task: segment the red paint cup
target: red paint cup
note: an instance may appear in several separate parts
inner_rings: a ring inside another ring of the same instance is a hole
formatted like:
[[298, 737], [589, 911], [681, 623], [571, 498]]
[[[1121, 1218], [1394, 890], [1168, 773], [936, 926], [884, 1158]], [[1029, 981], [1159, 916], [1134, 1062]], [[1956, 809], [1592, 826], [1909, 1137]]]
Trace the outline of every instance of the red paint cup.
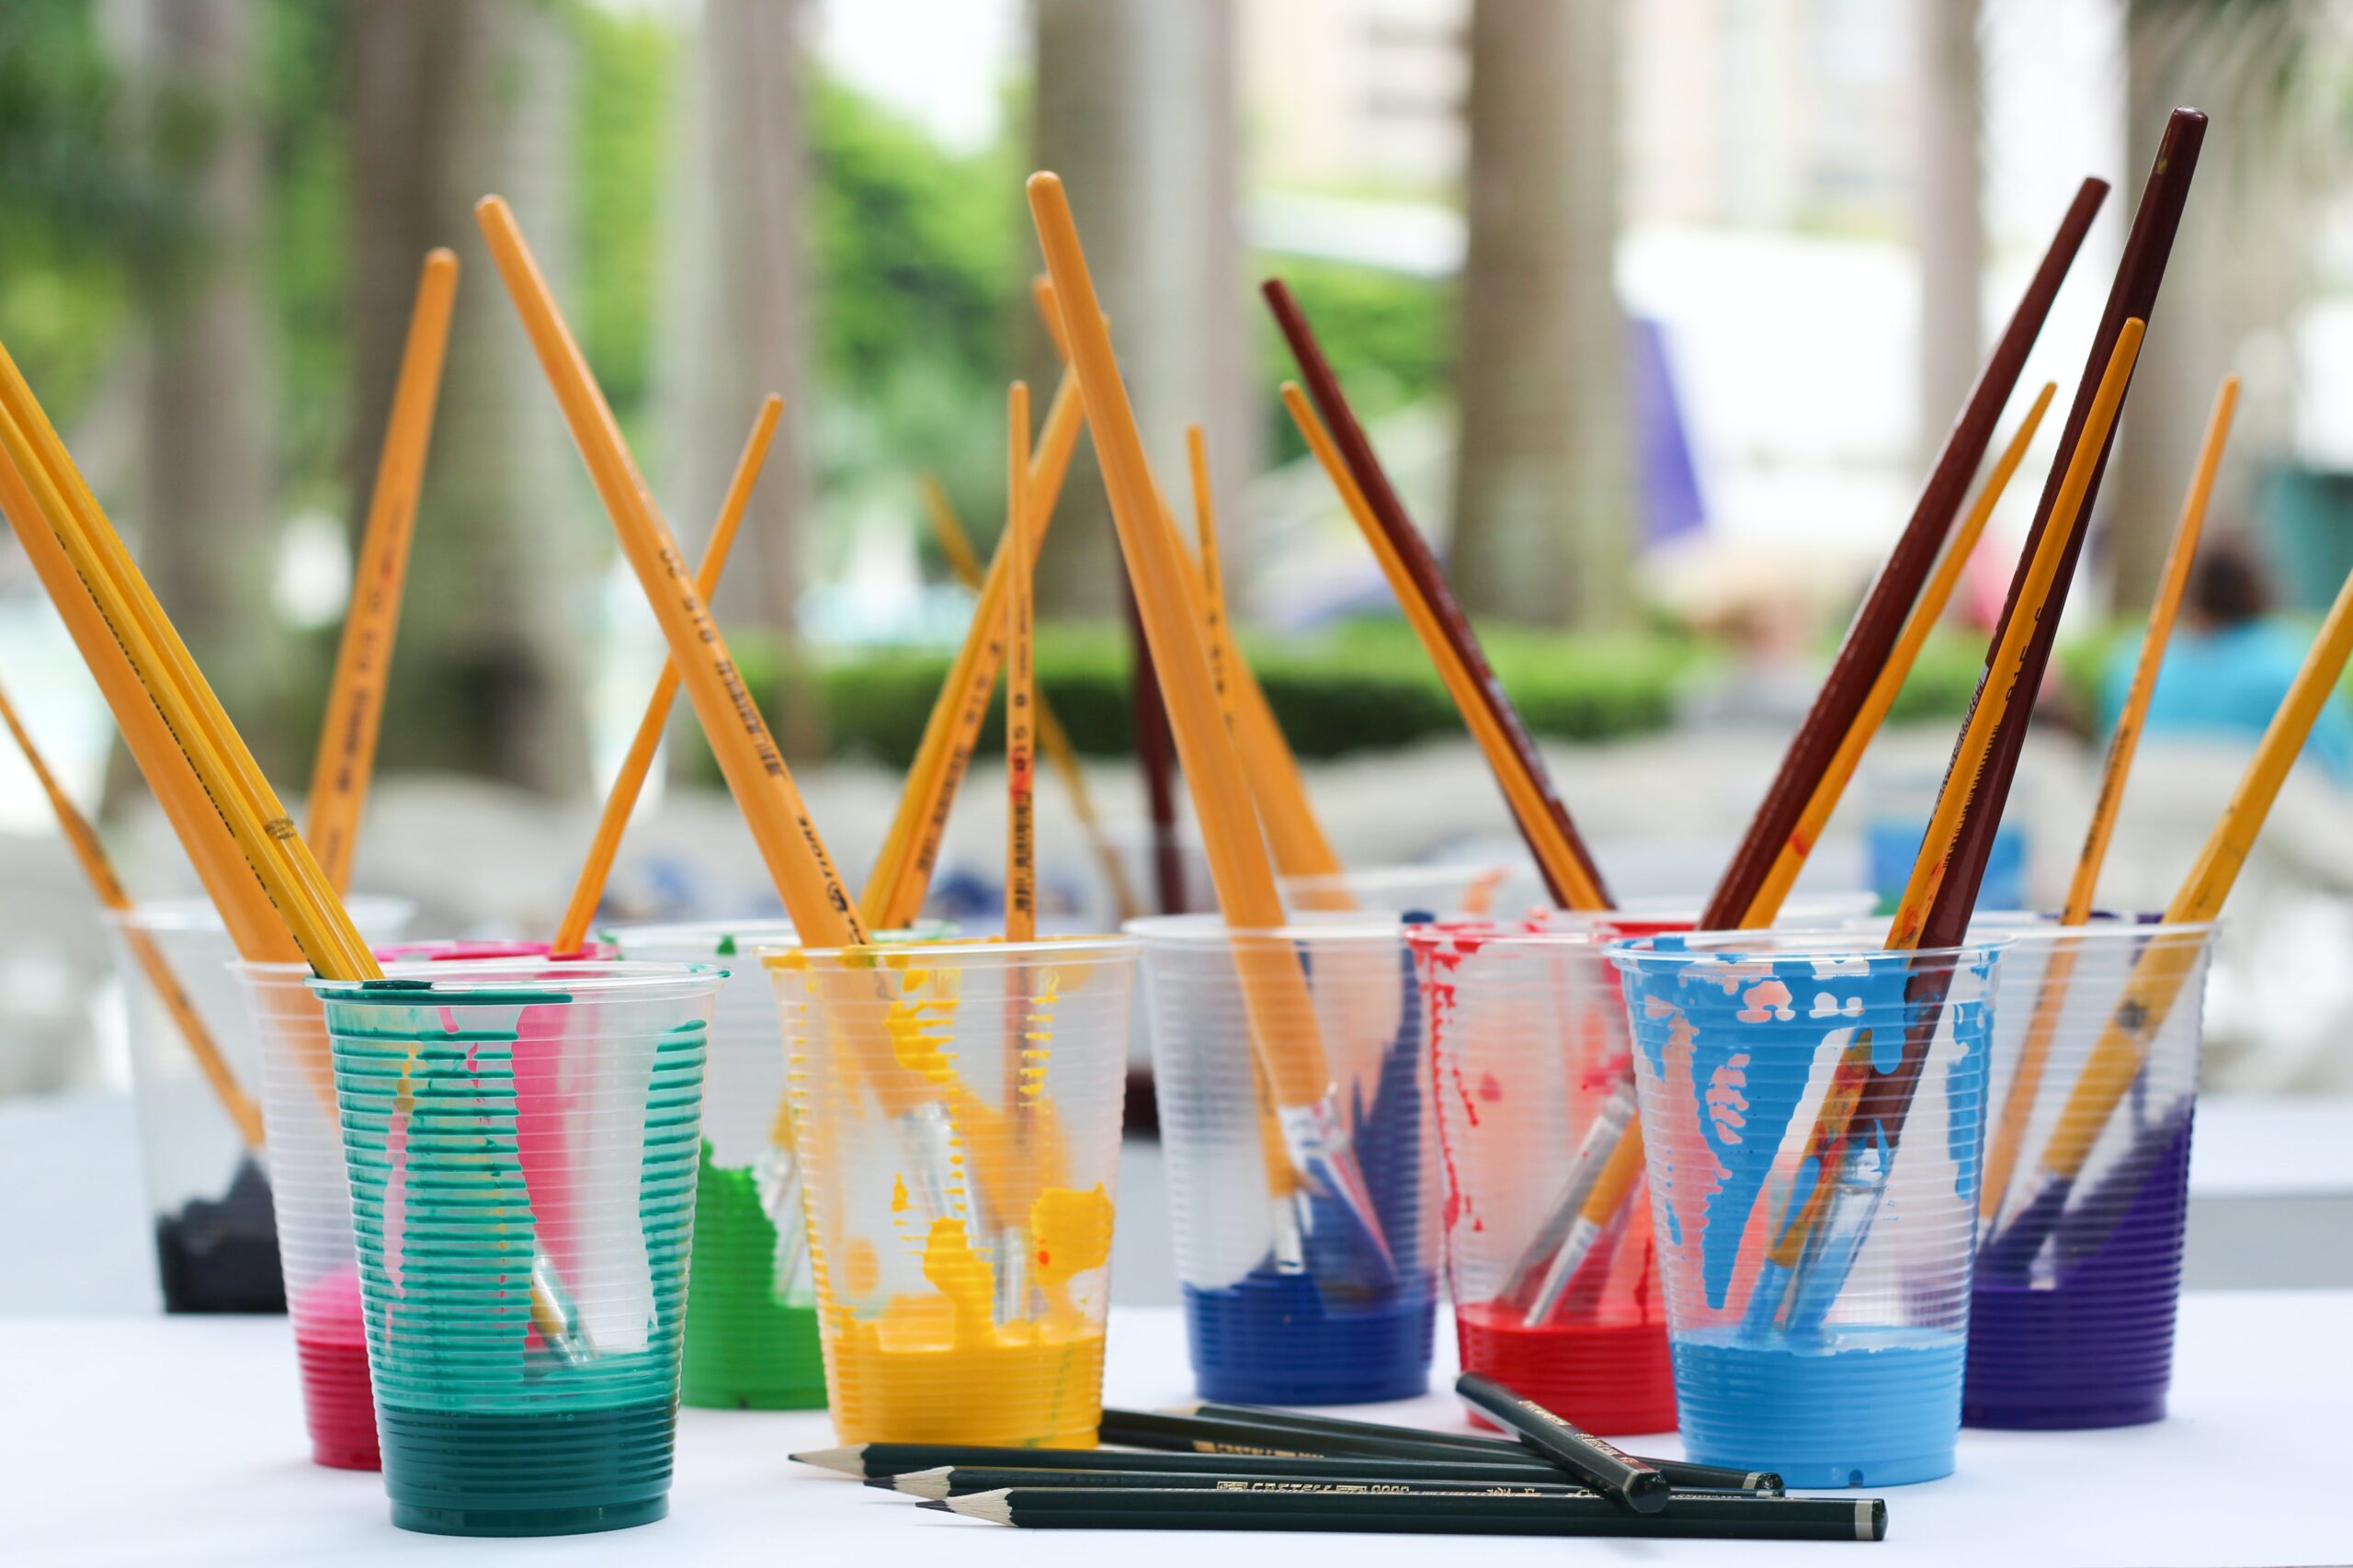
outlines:
[[1615, 938], [1688, 927], [1688, 922], [1630, 917], [1617, 922], [1562, 913], [1523, 922], [1447, 922], [1414, 927], [1407, 935], [1427, 1000], [1433, 1094], [1444, 1165], [1443, 1234], [1462, 1368], [1492, 1377], [1588, 1430], [1613, 1435], [1663, 1432], [1676, 1426], [1674, 1385], [1649, 1207], [1641, 1176], [1620, 1187], [1598, 1179], [1611, 1152], [1636, 1130], [1629, 1034], [1618, 979], [1605, 951]]

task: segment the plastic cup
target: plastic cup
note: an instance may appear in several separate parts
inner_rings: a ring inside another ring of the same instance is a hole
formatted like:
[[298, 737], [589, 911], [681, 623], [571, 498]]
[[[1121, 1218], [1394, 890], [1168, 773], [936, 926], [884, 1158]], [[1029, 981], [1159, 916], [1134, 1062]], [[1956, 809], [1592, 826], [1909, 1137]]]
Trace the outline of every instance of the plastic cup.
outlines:
[[[713, 962], [729, 969], [714, 1006], [693, 1234], [692, 1290], [687, 1320], [681, 1400], [689, 1406], [729, 1409], [823, 1408], [825, 1393], [814, 1296], [785, 1101], [786, 1072], [773, 990], [754, 951], [796, 945], [795, 927], [784, 918], [622, 926], [599, 935], [622, 960]], [[908, 940], [945, 937], [950, 927], [938, 922], [904, 935]]]
[[396, 1527], [436, 1533], [494, 1536], [545, 1535], [615, 1528], [659, 1519], [667, 1510], [709, 1014], [722, 973], [706, 966], [517, 959], [394, 964], [383, 983], [313, 980], [331, 1042], [385, 1483]]
[[[129, 931], [140, 931], [155, 946], [243, 1091], [259, 1102], [260, 1052], [244, 991], [227, 967], [239, 957], [220, 916], [208, 900], [153, 901], [108, 916], [123, 994], [143, 1172], [153, 1216], [163, 1306], [168, 1312], [278, 1312], [286, 1310], [267, 1162], [254, 1156], [188, 1048], [180, 1025], [154, 991], [131, 946]], [[347, 902], [355, 921], [370, 939], [396, 937], [415, 911], [402, 899], [358, 897]]]
[[[335, 1468], [378, 1469], [381, 1460], [369, 1380], [351, 1205], [324, 1009], [307, 984], [313, 973], [306, 964], [233, 963], [229, 968], [242, 981], [257, 1042], [261, 1109], [265, 1119], [285, 1300], [291, 1318], [302, 1384], [306, 1424], [315, 1462]], [[381, 961], [401, 955], [440, 961], [477, 954], [487, 945], [471, 941], [403, 942], [375, 949]], [[544, 945], [494, 944], [518, 956], [544, 951]]]
[[[1876, 1486], [1930, 1480], [1951, 1472], [1958, 1430], [1998, 944], [1906, 952], [1884, 951], [1871, 937], [1835, 933], [1739, 932], [1640, 938], [1611, 949], [1625, 983], [1683, 1437], [1693, 1460], [1781, 1473], [1792, 1487]], [[1811, 1138], [1824, 1103], [1854, 1105], [1847, 1141], [1816, 1159]], [[1907, 1116], [1872, 1111], [1885, 1077], [1917, 1068]]]
[[1572, 1176], [1595, 1171], [1620, 1138], [1632, 1135], [1631, 1049], [1619, 977], [1607, 949], [1617, 935], [1646, 929], [1569, 917], [1562, 922], [1460, 922], [1415, 926], [1406, 933], [1427, 1008], [1435, 1116], [1442, 1151], [1444, 1246], [1461, 1367], [1494, 1378], [1586, 1429], [1611, 1436], [1672, 1429], [1677, 1414], [1665, 1308], [1646, 1191], [1639, 1177], [1592, 1234], [1575, 1224], [1583, 1208]]
[[[2051, 1429], [2105, 1427], [2152, 1422], [2165, 1417], [2182, 1261], [2205, 977], [2217, 926], [2100, 919], [2083, 926], [1980, 921], [2010, 942], [1999, 971], [1986, 1179], [1971, 1312], [1962, 1421], [1975, 1426]], [[2154, 977], [2178, 990], [2138, 1058], [2115, 1079], [2117, 1093], [2067, 1112], [2120, 1006], [2137, 966], [2143, 983]], [[2054, 1183], [2038, 1173], [2063, 1127], [2088, 1142], [2088, 1154], [2070, 1183]], [[2000, 1161], [2006, 1149], [2017, 1156], [2006, 1178]], [[2030, 1045], [2040, 1068], [2024, 1064]]]
[[1139, 949], [1120, 937], [1089, 937], [1020, 943], [955, 941], [912, 947], [767, 952], [788, 1049], [792, 1110], [833, 1421], [840, 1440], [1091, 1447], [1097, 1429], [1124, 1075], [1124, 1032]]
[[1299, 914], [1313, 915], [1355, 912], [1392, 915], [1485, 915], [1492, 914], [1512, 918], [1551, 902], [1529, 864], [1496, 861], [1368, 868], [1319, 876], [1287, 876], [1279, 880], [1285, 909]]
[[[1233, 932], [1215, 915], [1139, 919], [1127, 928], [1143, 940], [1157, 1101], [1192, 1367], [1202, 1397], [1235, 1403], [1333, 1404], [1411, 1398], [1427, 1391], [1434, 1330], [1438, 1233], [1419, 990], [1399, 924], [1375, 915], [1304, 917], [1279, 929]], [[1345, 1234], [1348, 1221], [1337, 1203], [1296, 1183], [1275, 1120], [1264, 1112], [1235, 952], [1244, 942], [1287, 942], [1299, 952], [1309, 982], [1315, 1028], [1330, 1067], [1340, 1115], [1390, 1256], [1386, 1270], [1368, 1269], [1358, 1248], [1310, 1244], [1316, 1234]]]

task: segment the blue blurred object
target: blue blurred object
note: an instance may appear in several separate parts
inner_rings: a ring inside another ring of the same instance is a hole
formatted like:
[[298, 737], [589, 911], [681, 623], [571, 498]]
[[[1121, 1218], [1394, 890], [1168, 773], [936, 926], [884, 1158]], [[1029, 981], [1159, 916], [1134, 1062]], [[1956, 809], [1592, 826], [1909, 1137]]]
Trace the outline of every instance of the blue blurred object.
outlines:
[[[1927, 818], [1875, 816], [1866, 824], [1865, 836], [1870, 884], [1878, 900], [1878, 913], [1892, 914], [1900, 902], [1927, 830]], [[1984, 876], [1976, 906], [1980, 910], [2016, 910], [2029, 907], [2027, 881], [2028, 840], [2023, 828], [2006, 820], [1998, 828]]]

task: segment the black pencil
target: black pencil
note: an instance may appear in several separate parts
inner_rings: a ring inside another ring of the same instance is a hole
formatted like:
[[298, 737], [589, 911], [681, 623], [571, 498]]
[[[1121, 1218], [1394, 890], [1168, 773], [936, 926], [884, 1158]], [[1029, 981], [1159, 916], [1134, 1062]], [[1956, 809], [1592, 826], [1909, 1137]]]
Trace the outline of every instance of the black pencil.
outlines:
[[1142, 1491], [1194, 1490], [1412, 1493], [1595, 1496], [1591, 1490], [1570, 1482], [1554, 1467], [1540, 1472], [1513, 1471], [1498, 1475], [1474, 1473], [1492, 1467], [1428, 1465], [1433, 1475], [1400, 1476], [1384, 1469], [1360, 1470], [1358, 1465], [1381, 1466], [1384, 1461], [1305, 1461], [1316, 1469], [1274, 1473], [1257, 1470], [1184, 1471], [1125, 1471], [979, 1466], [945, 1466], [869, 1480], [865, 1484], [920, 1498], [938, 1499], [1009, 1488]]
[[1533, 1450], [1558, 1462], [1564, 1470], [1629, 1509], [1652, 1515], [1665, 1507], [1670, 1483], [1657, 1469], [1590, 1434], [1494, 1380], [1478, 1373], [1464, 1373], [1457, 1379], [1456, 1392], [1516, 1434]]
[[1559, 1467], [1518, 1449], [1490, 1458], [1456, 1453], [1396, 1456], [1343, 1456], [1239, 1454], [871, 1443], [791, 1454], [793, 1460], [873, 1482], [940, 1467], [993, 1466], [1074, 1471], [1200, 1471], [1273, 1476], [1329, 1476], [1338, 1471], [1392, 1479], [1463, 1478], [1474, 1481], [1561, 1481]]
[[923, 1502], [920, 1506], [998, 1523], [1030, 1528], [1587, 1536], [1620, 1536], [1665, 1539], [1770, 1539], [1820, 1540], [1879, 1540], [1885, 1537], [1886, 1509], [1880, 1498], [1678, 1498], [1670, 1510], [1637, 1516], [1599, 1496], [1214, 1491], [1119, 1492], [1016, 1488]]
[[[1401, 1439], [1459, 1449], [1490, 1461], [1507, 1456], [1525, 1459], [1528, 1451], [1518, 1440], [1468, 1433], [1455, 1434], [1297, 1413], [1290, 1411], [1203, 1402], [1163, 1413], [1170, 1415], [1234, 1421], [1254, 1421], [1273, 1432], [1286, 1431], [1342, 1438], [1363, 1437], [1393, 1441]], [[1762, 1494], [1778, 1494], [1786, 1491], [1782, 1477], [1775, 1473], [1644, 1457], [1641, 1460], [1660, 1471], [1674, 1488], [1748, 1492]]]

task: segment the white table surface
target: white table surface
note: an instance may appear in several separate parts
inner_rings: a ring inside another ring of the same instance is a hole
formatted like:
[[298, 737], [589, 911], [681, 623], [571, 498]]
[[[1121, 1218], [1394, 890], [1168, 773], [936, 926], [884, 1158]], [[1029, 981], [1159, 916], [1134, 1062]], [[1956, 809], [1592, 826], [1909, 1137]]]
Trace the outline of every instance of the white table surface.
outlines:
[[[1427, 1563], [1473, 1551], [1477, 1563], [1813, 1562], [1826, 1551], [1887, 1568], [1930, 1563], [1999, 1568], [2342, 1563], [2353, 1558], [2353, 1506], [2346, 1408], [2353, 1393], [2353, 1291], [2191, 1293], [2184, 1301], [2172, 1419], [2151, 1426], [2093, 1434], [1963, 1433], [1958, 1474], [1938, 1483], [1888, 1489], [1890, 1538], [1876, 1547], [1800, 1543], [1489, 1538], [1477, 1541], [1405, 1537], [1129, 1533], [1114, 1546], [1097, 1531], [1017, 1531], [923, 1511], [906, 1500], [787, 1461], [788, 1452], [833, 1442], [823, 1414], [683, 1412], [671, 1517], [638, 1529], [545, 1540], [472, 1540], [407, 1534], [390, 1527], [380, 1478], [307, 1463], [286, 1323], [272, 1319], [0, 1319], [0, 1562], [36, 1568], [290, 1563], [665, 1562], [704, 1568], [928, 1562], [1098, 1564], [1115, 1550], [1122, 1566], [1290, 1562], [1345, 1551], [1355, 1564]], [[1174, 1403], [1191, 1393], [1175, 1309], [1115, 1309], [1107, 1383], [1113, 1403]], [[1465, 1430], [1451, 1400], [1435, 1396], [1356, 1413]], [[1679, 1452], [1671, 1437], [1628, 1444], [1652, 1453]], [[1441, 1335], [1440, 1381], [1451, 1377], [1451, 1335]]]

